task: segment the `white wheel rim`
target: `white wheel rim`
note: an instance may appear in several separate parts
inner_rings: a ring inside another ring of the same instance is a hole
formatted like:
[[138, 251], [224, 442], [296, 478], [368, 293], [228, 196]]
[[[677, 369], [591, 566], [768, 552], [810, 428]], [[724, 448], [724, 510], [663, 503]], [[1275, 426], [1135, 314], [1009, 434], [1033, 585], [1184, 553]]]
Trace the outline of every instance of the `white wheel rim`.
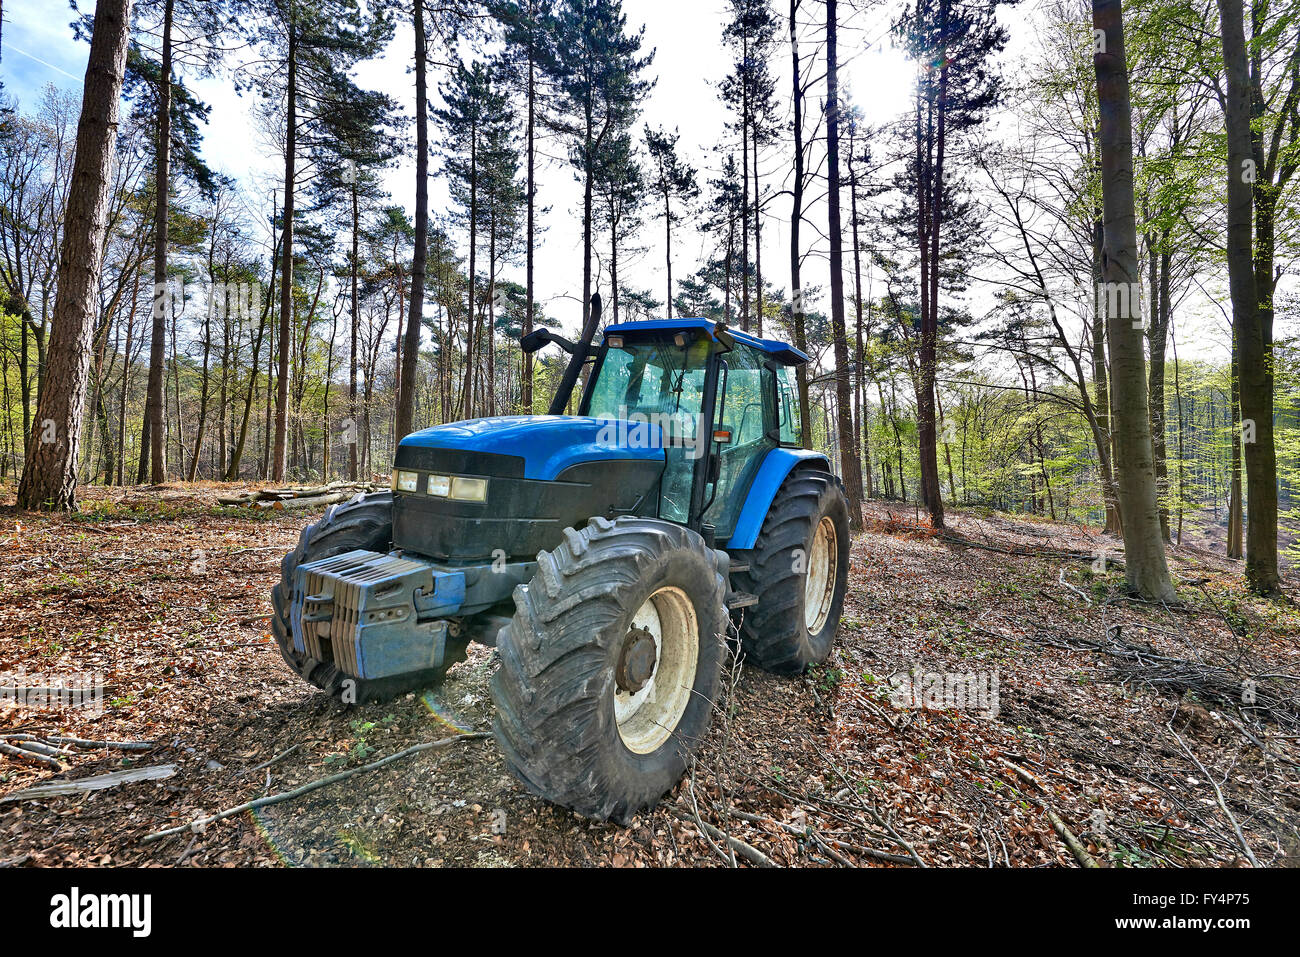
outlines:
[[693, 604], [683, 590], [672, 586], [659, 589], [650, 596], [633, 617], [630, 628], [645, 628], [655, 640], [656, 660], [650, 679], [638, 692], [628, 693], [615, 686], [614, 709], [618, 732], [625, 746], [634, 753], [647, 754], [657, 750], [672, 736], [690, 701], [695, 679], [699, 655], [698, 621]]
[[826, 515], [819, 522], [810, 546], [805, 589], [805, 624], [809, 635], [819, 634], [825, 626], [832, 606], [837, 576], [838, 553], [836, 529], [833, 520]]

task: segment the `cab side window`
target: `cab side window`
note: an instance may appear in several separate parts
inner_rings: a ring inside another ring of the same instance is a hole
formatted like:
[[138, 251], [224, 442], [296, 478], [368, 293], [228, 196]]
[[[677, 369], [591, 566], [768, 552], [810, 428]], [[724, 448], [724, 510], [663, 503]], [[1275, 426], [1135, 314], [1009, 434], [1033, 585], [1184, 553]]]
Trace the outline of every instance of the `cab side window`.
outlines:
[[777, 373], [777, 395], [780, 431], [780, 441], [782, 445], [801, 445], [801, 424], [799, 416], [799, 405], [796, 391], [791, 385], [787, 367], [781, 367]]

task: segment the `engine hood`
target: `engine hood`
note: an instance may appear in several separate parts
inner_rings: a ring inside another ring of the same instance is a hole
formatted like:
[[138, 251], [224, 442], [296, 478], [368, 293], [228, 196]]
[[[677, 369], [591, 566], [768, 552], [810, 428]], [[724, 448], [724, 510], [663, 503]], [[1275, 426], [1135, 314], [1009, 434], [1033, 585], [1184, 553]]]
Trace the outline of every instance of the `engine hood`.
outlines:
[[472, 454], [509, 456], [523, 462], [523, 479], [553, 480], [571, 466], [587, 462], [610, 460], [640, 460], [660, 462], [664, 460], [661, 429], [654, 423], [633, 423], [596, 417], [540, 415], [536, 416], [502, 416], [473, 419], [432, 427], [409, 434], [399, 442], [398, 462], [404, 459], [401, 450], [428, 449], [453, 450]]

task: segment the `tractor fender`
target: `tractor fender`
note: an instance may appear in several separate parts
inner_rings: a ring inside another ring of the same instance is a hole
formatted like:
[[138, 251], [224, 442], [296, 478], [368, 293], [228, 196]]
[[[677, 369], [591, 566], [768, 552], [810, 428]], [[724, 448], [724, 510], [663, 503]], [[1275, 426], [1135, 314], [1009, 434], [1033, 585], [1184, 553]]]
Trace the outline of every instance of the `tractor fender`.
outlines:
[[782, 447], [769, 451], [759, 468], [751, 484], [733, 533], [725, 547], [729, 550], [748, 549], [753, 547], [775, 496], [787, 476], [798, 466], [813, 465], [831, 474], [830, 461], [824, 454], [807, 449]]

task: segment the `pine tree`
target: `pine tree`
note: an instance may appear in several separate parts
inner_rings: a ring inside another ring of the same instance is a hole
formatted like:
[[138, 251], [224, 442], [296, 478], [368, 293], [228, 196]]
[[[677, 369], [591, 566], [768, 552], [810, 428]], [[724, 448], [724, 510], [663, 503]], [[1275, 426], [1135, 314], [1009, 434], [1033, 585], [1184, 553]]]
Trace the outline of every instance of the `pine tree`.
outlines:
[[665, 227], [665, 255], [668, 314], [670, 318], [673, 300], [672, 259], [672, 226], [681, 220], [682, 214], [673, 208], [674, 200], [687, 207], [699, 197], [699, 190], [695, 169], [679, 157], [677, 150], [679, 135], [676, 131], [669, 133], [661, 128], [653, 131], [647, 123], [644, 133], [650, 168], [649, 186], [663, 200], [662, 215]]
[[[484, 303], [478, 294], [479, 241], [485, 227], [490, 227], [493, 210], [498, 207], [506, 178], [513, 182], [513, 171], [507, 176], [493, 166], [502, 162], [508, 146], [511, 119], [507, 91], [497, 68], [480, 60], [468, 66], [458, 63], [443, 90], [444, 108], [435, 112], [435, 118], [443, 132], [443, 170], [450, 180], [450, 192], [459, 209], [458, 219], [467, 228], [469, 244], [467, 291], [465, 367], [461, 399], [464, 417], [472, 417], [475, 409], [475, 376], [477, 345], [481, 329], [479, 322]], [[518, 165], [516, 155], [511, 164]]]
[[[163, 418], [164, 363], [167, 308], [172, 299], [167, 293], [170, 198], [174, 147], [182, 174], [209, 193], [213, 187], [212, 174], [199, 155], [198, 123], [206, 120], [207, 108], [197, 100], [176, 74], [175, 42], [179, 33], [187, 52], [181, 63], [201, 73], [209, 71], [218, 59], [219, 46], [212, 40], [243, 7], [241, 0], [210, 2], [203, 0], [144, 0], [136, 5], [134, 37], [128, 51], [123, 93], [138, 100], [152, 115], [154, 128], [153, 315], [145, 417], [137, 481], [163, 482], [166, 478]], [[158, 48], [156, 59], [144, 40], [156, 31]]]
[[920, 268], [920, 315], [917, 380], [921, 496], [934, 527], [943, 527], [944, 519], [938, 468], [935, 383], [938, 350], [940, 278], [948, 252], [943, 236], [948, 213], [955, 211], [955, 178], [947, 168], [954, 145], [980, 125], [1001, 97], [1002, 85], [989, 60], [1006, 45], [1008, 34], [997, 22], [996, 7], [1016, 0], [915, 0], [895, 23], [895, 32], [919, 67], [913, 122], [913, 154], [909, 171], [914, 234]]
[[283, 236], [280, 265], [280, 305], [273, 442], [268, 471], [272, 481], [284, 481], [286, 473], [289, 371], [294, 285], [294, 237], [297, 193], [301, 185], [297, 161], [301, 142], [309, 142], [338, 105], [336, 77], [347, 74], [354, 63], [377, 52], [391, 29], [381, 10], [374, 18], [363, 13], [357, 0], [261, 0], [261, 17], [257, 38], [266, 55], [260, 86], [263, 96], [282, 95], [284, 106], [284, 156], [282, 224]]
[[604, 221], [610, 237], [610, 295], [609, 322], [618, 322], [620, 297], [619, 256], [624, 241], [637, 232], [641, 225], [640, 211], [646, 202], [648, 193], [643, 167], [634, 151], [634, 146], [630, 133], [622, 132], [612, 140], [599, 157], [596, 187], [598, 215]]
[[[791, 316], [796, 348], [807, 352], [805, 299], [801, 273], [803, 254], [801, 231], [805, 203], [804, 196], [808, 181], [806, 148], [804, 140], [804, 103], [807, 92], [803, 61], [799, 44], [799, 20], [800, 0], [789, 0], [788, 28], [792, 67], [792, 95], [793, 175], [789, 254], [791, 279]], [[796, 367], [796, 381], [802, 430], [801, 442], [805, 448], [810, 448], [810, 403], [807, 364]]]
[[853, 426], [844, 300], [842, 241], [839, 123], [840, 113], [838, 78], [838, 6], [836, 0], [826, 0], [827, 99], [826, 106], [828, 188], [828, 234], [830, 241], [830, 282], [832, 327], [834, 343], [837, 419], [842, 474], [849, 508], [850, 530], [862, 530], [862, 479], [856, 432]]
[[341, 205], [345, 208], [350, 240], [345, 279], [349, 297], [348, 426], [342, 431], [348, 448], [347, 477], [354, 482], [360, 477], [357, 438], [359, 348], [361, 247], [368, 217], [378, 214], [383, 196], [380, 172], [400, 155], [402, 142], [392, 134], [398, 125], [397, 104], [385, 93], [361, 89], [343, 74], [334, 76], [332, 98], [335, 108], [326, 114], [305, 145], [318, 172], [312, 187], [314, 209], [327, 211]]
[[595, 181], [601, 154], [613, 139], [633, 126], [641, 101], [652, 85], [640, 76], [653, 60], [653, 53], [641, 54], [644, 28], [630, 35], [620, 0], [564, 0], [557, 9], [555, 27], [555, 55], [549, 75], [558, 93], [556, 127], [567, 137], [571, 161], [583, 183], [583, 340], [591, 339], [595, 332], [591, 303]]
[[68, 510], [75, 506], [78, 454], [89, 373], [91, 337], [93, 333], [105, 230], [108, 195], [128, 42], [131, 0], [101, 0], [97, 5], [88, 59], [58, 271], [57, 291], [46, 375], [60, 387], [40, 389], [35, 420], [37, 431], [28, 453], [17, 495], [17, 507]]
[[[774, 51], [778, 22], [768, 0], [728, 0], [730, 17], [723, 30], [723, 42], [732, 52], [734, 59], [732, 70], [724, 79], [720, 91], [723, 101], [734, 109], [737, 115], [731, 125], [741, 139], [741, 312], [741, 327], [748, 332], [750, 323], [750, 215], [754, 216], [754, 309], [757, 331], [761, 333], [763, 308], [761, 282], [760, 184], [758, 170], [759, 145], [770, 138], [775, 84], [770, 64]], [[750, 193], [751, 171], [753, 188]]]
[[[504, 62], [511, 70], [516, 86], [522, 89], [525, 100], [526, 225], [525, 248], [525, 312], [520, 336], [533, 332], [535, 318], [536, 182], [536, 134], [538, 123], [544, 117], [545, 101], [539, 94], [539, 79], [546, 71], [555, 72], [554, 50], [553, 0], [507, 0], [496, 13], [504, 27], [506, 50]], [[531, 413], [533, 401], [533, 353], [525, 353], [522, 360], [521, 407]]]

